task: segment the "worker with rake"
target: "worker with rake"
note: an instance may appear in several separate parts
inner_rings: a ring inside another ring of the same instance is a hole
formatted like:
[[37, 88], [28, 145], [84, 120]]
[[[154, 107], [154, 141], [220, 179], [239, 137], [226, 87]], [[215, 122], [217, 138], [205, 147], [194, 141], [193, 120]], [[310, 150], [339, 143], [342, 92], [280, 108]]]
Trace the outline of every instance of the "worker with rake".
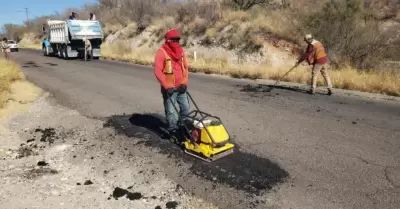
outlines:
[[328, 88], [328, 95], [332, 95], [332, 84], [329, 76], [327, 72], [327, 66], [328, 68], [327, 59], [327, 55], [325, 50], [323, 46], [319, 41], [315, 40], [311, 34], [307, 34], [304, 39], [304, 40], [307, 44], [308, 45], [306, 51], [296, 63], [293, 67], [297, 67], [302, 61], [303, 63], [306, 59], [309, 65], [313, 65], [312, 71], [312, 75], [311, 88], [309, 91], [310, 94], [315, 94], [315, 92], [317, 81], [317, 76], [320, 71], [322, 75]]
[[155, 58], [154, 73], [161, 86], [161, 91], [163, 98], [167, 125], [167, 129], [171, 137], [175, 137], [179, 128], [178, 119], [175, 114], [177, 114], [173, 105], [171, 102], [174, 102], [174, 105], [179, 104], [180, 114], [181, 118], [189, 113], [189, 101], [186, 93], [188, 81], [188, 66], [187, 59], [182, 48], [179, 43], [181, 36], [177, 30], [171, 29], [165, 35], [165, 42], [157, 52]]

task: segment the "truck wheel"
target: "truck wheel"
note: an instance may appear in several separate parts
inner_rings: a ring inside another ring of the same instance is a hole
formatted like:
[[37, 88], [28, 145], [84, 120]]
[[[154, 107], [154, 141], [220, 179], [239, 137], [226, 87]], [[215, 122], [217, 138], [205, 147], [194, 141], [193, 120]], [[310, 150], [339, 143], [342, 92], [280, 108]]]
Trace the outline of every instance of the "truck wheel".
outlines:
[[89, 59], [92, 60], [93, 60], [93, 49], [92, 49], [89, 55]]
[[61, 45], [57, 45], [57, 57], [59, 58], [63, 58], [63, 49]]
[[49, 55], [48, 48], [46, 47], [44, 47], [42, 48], [44, 56], [48, 56]]
[[63, 46], [63, 58], [67, 60], [69, 59], [68, 52], [68, 47], [67, 46]]

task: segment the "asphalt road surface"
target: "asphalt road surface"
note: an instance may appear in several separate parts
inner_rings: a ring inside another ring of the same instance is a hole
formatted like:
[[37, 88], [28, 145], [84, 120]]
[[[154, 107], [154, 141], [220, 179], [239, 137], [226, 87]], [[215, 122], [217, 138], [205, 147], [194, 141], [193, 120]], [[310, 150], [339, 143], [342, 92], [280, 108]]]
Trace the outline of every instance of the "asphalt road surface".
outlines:
[[[188, 89], [202, 110], [221, 117], [237, 145], [239, 151], [221, 161], [211, 164], [204, 163], [186, 155], [158, 136], [158, 126], [162, 125], [163, 108], [159, 85], [154, 77], [152, 68], [111, 61], [98, 60], [86, 62], [79, 60], [63, 60], [53, 57], [44, 57], [40, 51], [30, 50], [23, 50], [12, 54], [13, 59], [20, 64], [28, 79], [53, 94], [61, 104], [77, 110], [82, 114], [89, 117], [104, 120], [106, 125], [115, 128], [122, 135], [141, 140], [141, 145], [153, 149], [161, 149], [160, 156], [154, 161], [165, 164], [169, 177], [202, 198], [224, 208], [323, 208], [400, 208], [400, 105], [394, 101], [371, 100], [340, 94], [329, 96], [318, 94], [313, 96], [294, 89], [275, 89], [271, 92], [264, 92], [265, 86], [256, 86], [255, 82], [195, 74], [190, 74], [190, 83]], [[152, 137], [143, 137], [145, 132]]]

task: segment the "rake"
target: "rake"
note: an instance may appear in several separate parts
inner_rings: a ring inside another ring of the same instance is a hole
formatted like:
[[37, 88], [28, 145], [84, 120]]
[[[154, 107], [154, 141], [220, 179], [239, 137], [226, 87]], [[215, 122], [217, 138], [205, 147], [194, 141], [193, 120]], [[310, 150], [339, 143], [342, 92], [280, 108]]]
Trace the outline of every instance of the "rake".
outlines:
[[293, 70], [298, 66], [293, 66], [290, 70], [285, 73], [282, 77], [278, 79], [276, 83], [271, 87], [270, 88], [269, 90], [266, 91], [269, 92], [276, 87], [277, 84], [280, 83], [281, 80], [285, 77]]

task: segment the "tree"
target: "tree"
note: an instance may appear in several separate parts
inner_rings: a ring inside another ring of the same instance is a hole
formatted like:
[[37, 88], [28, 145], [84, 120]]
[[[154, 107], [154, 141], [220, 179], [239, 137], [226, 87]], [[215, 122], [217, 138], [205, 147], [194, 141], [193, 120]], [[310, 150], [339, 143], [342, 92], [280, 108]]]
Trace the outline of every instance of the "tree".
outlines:
[[232, 0], [233, 3], [242, 10], [247, 10], [251, 8], [256, 5], [264, 5], [269, 3], [271, 1], [269, 0]]
[[329, 0], [321, 11], [314, 13], [304, 20], [304, 29], [311, 33], [327, 47], [331, 62], [338, 67], [341, 64], [348, 63], [359, 69], [367, 69], [375, 67], [385, 59], [393, 57], [392, 49], [398, 49], [399, 39], [393, 36], [394, 32], [392, 30], [382, 31], [380, 27], [380, 22], [373, 22], [367, 25], [363, 25], [364, 12], [361, 0]]

